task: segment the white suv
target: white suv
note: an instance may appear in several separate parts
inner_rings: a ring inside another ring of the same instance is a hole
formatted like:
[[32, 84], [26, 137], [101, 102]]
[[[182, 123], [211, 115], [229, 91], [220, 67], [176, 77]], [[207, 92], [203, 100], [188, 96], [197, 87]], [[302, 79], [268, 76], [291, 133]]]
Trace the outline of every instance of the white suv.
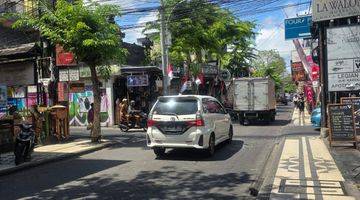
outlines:
[[233, 128], [230, 116], [218, 100], [210, 96], [188, 95], [180, 95], [178, 96], [169, 96], [159, 97], [159, 98], [149, 113], [147, 136], [147, 146], [153, 148], [155, 154], [159, 157], [163, 156], [166, 148], [187, 148], [206, 149], [210, 157], [214, 154], [216, 145], [226, 140], [230, 143], [233, 136]]

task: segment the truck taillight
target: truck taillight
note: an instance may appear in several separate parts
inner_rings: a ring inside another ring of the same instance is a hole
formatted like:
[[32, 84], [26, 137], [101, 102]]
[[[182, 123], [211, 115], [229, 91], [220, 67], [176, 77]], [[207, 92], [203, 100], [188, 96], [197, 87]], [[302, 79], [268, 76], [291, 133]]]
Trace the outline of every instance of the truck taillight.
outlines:
[[148, 127], [151, 127], [155, 125], [156, 123], [157, 122], [151, 119], [148, 119], [147, 124]]

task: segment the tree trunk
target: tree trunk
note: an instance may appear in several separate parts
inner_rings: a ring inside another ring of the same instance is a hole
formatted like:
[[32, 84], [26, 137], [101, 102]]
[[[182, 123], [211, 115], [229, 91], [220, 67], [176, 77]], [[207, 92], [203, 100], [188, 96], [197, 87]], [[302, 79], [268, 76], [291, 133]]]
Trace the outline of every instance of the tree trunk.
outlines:
[[98, 78], [96, 70], [96, 66], [94, 66], [90, 65], [92, 84], [93, 82], [92, 90], [93, 88], [94, 105], [93, 110], [94, 108], [94, 118], [92, 130], [91, 135], [91, 141], [94, 142], [100, 142], [101, 138], [100, 116], [101, 93], [100, 88], [100, 82]]

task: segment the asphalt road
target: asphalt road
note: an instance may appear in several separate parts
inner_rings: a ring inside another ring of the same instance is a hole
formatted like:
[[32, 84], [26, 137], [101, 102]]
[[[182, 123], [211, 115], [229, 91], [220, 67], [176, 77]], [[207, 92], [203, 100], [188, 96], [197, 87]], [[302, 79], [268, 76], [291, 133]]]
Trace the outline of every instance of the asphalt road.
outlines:
[[249, 188], [256, 180], [263, 167], [270, 152], [278, 137], [282, 134], [282, 130], [291, 120], [292, 106], [279, 106], [277, 120], [273, 124], [267, 125], [260, 124], [248, 126], [240, 126], [236, 122], [233, 143], [229, 145], [225, 144], [219, 146], [213, 158], [205, 158], [203, 153], [196, 150], [169, 150], [167, 156], [161, 159], [156, 159], [152, 150], [145, 147], [145, 134], [140, 132], [120, 133], [115, 130], [105, 130], [104, 137], [118, 142], [117, 144], [106, 149], [78, 157], [40, 166], [5, 176], [0, 177], [0, 199], [17, 199], [21, 198], [28, 199], [72, 199], [76, 198], [129, 199], [249, 199]]

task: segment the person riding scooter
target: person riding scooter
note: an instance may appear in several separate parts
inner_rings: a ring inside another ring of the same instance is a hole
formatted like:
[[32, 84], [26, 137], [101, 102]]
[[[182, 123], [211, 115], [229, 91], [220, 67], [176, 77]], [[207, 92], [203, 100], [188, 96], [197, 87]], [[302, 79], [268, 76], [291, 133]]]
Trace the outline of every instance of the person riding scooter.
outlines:
[[136, 110], [135, 107], [135, 101], [133, 100], [132, 99], [128, 108], [128, 121], [132, 121], [131, 122], [135, 121], [135, 126], [139, 126], [141, 117], [140, 114], [141, 111], [140, 110]]

